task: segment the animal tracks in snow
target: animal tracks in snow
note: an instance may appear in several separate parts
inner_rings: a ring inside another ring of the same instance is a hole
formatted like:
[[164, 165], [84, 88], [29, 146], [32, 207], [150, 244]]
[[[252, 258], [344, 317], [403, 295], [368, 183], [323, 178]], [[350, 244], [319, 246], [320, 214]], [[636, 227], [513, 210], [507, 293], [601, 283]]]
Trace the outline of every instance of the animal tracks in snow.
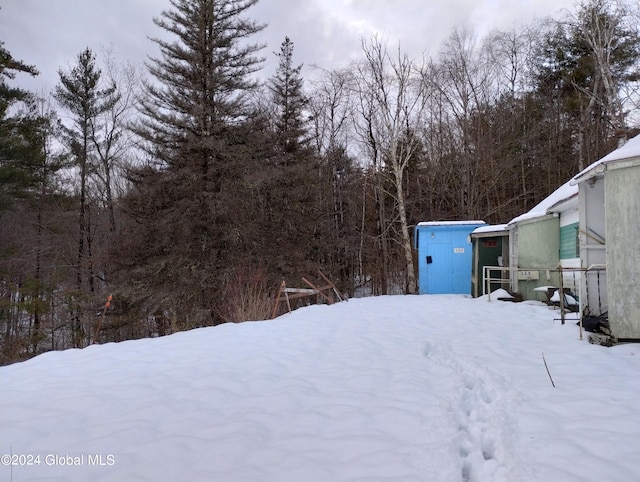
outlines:
[[458, 429], [452, 443], [460, 461], [460, 477], [463, 482], [506, 481], [508, 469], [507, 460], [508, 456], [504, 440], [511, 431], [512, 421], [507, 409], [504, 387], [509, 385], [498, 375], [457, 353], [449, 346], [436, 345], [428, 343], [424, 354], [433, 363], [434, 377], [442, 377], [440, 397], [441, 403], [448, 406], [447, 410]]

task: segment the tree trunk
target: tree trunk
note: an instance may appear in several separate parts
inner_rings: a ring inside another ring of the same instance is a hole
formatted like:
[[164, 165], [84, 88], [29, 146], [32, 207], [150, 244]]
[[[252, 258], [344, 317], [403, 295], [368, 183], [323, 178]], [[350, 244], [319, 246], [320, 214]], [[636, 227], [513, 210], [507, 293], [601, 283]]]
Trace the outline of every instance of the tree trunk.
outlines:
[[407, 291], [408, 294], [417, 294], [417, 284], [413, 256], [413, 248], [406, 215], [406, 207], [402, 185], [403, 187], [402, 171], [396, 170], [395, 175], [396, 185], [398, 186], [397, 197], [398, 210], [400, 221], [402, 238], [401, 243], [406, 263]]
[[382, 186], [382, 177], [376, 169], [375, 180], [375, 193], [376, 211], [378, 216], [377, 223], [378, 239], [379, 239], [381, 255], [380, 278], [381, 290], [379, 294], [384, 295], [388, 294], [389, 276], [389, 256], [386, 229], [386, 218], [384, 202], [384, 190]]

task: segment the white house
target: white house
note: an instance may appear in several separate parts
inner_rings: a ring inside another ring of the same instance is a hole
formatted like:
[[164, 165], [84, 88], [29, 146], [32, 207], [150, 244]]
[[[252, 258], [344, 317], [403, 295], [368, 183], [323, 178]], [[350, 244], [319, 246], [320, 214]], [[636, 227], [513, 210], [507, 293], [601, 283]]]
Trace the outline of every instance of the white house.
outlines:
[[[577, 252], [577, 229], [579, 216], [578, 205], [578, 187], [572, 184], [570, 179], [528, 212], [514, 218], [507, 224], [509, 232], [509, 266], [519, 269], [511, 271], [511, 290], [520, 294], [525, 299], [543, 299], [544, 291], [537, 291], [542, 286], [559, 286], [559, 273], [555, 271], [559, 267], [570, 267], [579, 266], [579, 256]], [[564, 273], [564, 286], [574, 290], [578, 289], [574, 273]]]
[[580, 256], [582, 268], [591, 270], [585, 275], [583, 288], [585, 295], [581, 301], [584, 311], [595, 316], [608, 316], [612, 336], [619, 340], [640, 340], [640, 145], [640, 136], [637, 136], [575, 176], [571, 182], [579, 188], [580, 218]]

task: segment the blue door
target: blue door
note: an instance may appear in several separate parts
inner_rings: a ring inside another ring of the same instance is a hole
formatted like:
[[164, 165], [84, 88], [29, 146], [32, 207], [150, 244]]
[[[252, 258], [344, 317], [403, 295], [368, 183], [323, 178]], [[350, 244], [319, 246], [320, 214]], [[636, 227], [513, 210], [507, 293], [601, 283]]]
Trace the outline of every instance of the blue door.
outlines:
[[451, 244], [443, 243], [431, 243], [426, 246], [426, 259], [422, 261], [426, 263], [426, 276], [420, 276], [420, 293], [438, 294], [451, 293], [453, 287], [452, 264], [452, 257], [453, 249]]
[[452, 252], [453, 259], [451, 269], [452, 288], [450, 293], [461, 294], [469, 294], [471, 289], [472, 251], [471, 247], [464, 237], [459, 239], [457, 245], [453, 247]]
[[418, 251], [419, 294], [470, 294], [471, 289], [472, 259], [472, 246], [470, 240], [470, 233], [476, 228], [485, 223], [481, 221], [463, 222], [458, 221], [442, 222], [420, 222], [415, 229], [415, 246]]

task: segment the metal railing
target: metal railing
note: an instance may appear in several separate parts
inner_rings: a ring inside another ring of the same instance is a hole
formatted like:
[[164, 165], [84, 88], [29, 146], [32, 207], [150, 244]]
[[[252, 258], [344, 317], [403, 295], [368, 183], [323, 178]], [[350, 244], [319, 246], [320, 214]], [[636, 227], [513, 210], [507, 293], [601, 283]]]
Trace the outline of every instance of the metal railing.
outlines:
[[[512, 279], [511, 275], [515, 272], [524, 274], [520, 281], [533, 281], [538, 278], [528, 278], [526, 273], [532, 275], [541, 271], [548, 272], [558, 271], [556, 268], [540, 267], [524, 268], [520, 267], [498, 266], [483, 266], [483, 290], [488, 296], [489, 301], [491, 301], [491, 284], [512, 284]], [[493, 277], [492, 272], [496, 272], [496, 271], [500, 273], [500, 277]], [[505, 278], [503, 274], [508, 272], [510, 276]]]
[[[504, 278], [504, 272], [511, 272], [514, 268], [507, 267], [493, 266], [483, 266], [483, 279], [482, 284], [484, 293], [488, 295], [488, 301], [491, 301], [491, 283], [503, 284], [505, 283], [510, 284], [511, 281], [510, 278]], [[500, 277], [496, 278], [491, 276], [493, 271], [496, 271], [500, 273]]]
[[[582, 319], [584, 315], [600, 317], [605, 316], [608, 310], [608, 299], [606, 279], [606, 264], [594, 264], [586, 268], [578, 267], [532, 268], [489, 266], [483, 266], [483, 290], [491, 302], [491, 284], [511, 284], [512, 280], [511, 276], [505, 278], [505, 273], [511, 274], [515, 271], [526, 273], [538, 272], [542, 271], [559, 273], [559, 282], [558, 291], [564, 295], [559, 297], [560, 319], [564, 325], [566, 317], [565, 294], [565, 288], [578, 292], [580, 318], [579, 322], [580, 328], [580, 339], [582, 339]], [[567, 283], [567, 273], [570, 273], [571, 281]], [[521, 281], [527, 281], [526, 277]]]
[[[602, 264], [594, 264], [586, 268], [558, 268], [557, 271], [560, 272], [560, 293], [564, 292], [563, 280], [565, 272], [572, 272], [575, 280], [575, 273], [581, 273], [579, 286], [580, 314], [579, 322], [580, 332], [580, 341], [583, 337], [583, 318], [585, 315], [592, 315], [592, 308], [595, 307], [597, 312], [596, 317], [602, 317], [606, 312], [605, 308], [608, 304], [608, 297], [606, 289], [606, 265]], [[561, 323], [565, 323], [566, 308], [564, 304], [564, 296], [560, 296], [560, 303]], [[592, 298], [597, 296], [597, 304]], [[595, 282], [589, 280], [595, 277]], [[605, 272], [605, 276], [601, 275]]]

